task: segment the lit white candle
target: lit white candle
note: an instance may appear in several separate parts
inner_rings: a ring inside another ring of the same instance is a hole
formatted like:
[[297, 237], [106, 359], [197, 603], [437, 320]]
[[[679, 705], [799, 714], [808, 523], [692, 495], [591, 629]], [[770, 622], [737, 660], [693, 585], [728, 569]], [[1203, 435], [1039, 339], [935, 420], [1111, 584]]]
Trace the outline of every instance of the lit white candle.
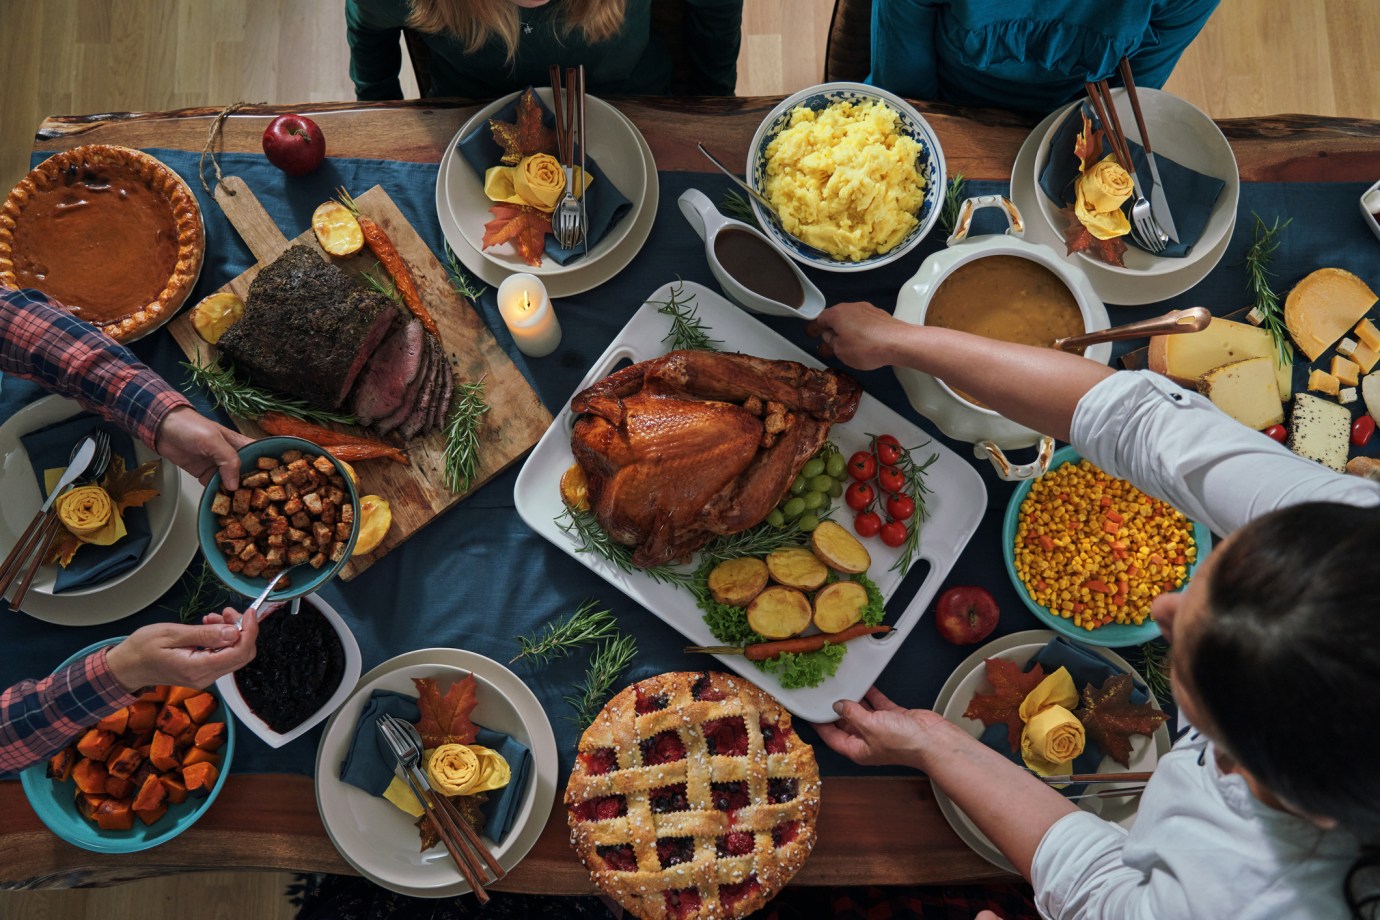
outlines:
[[542, 282], [534, 275], [527, 273], [516, 273], [505, 279], [498, 288], [497, 297], [500, 313], [518, 348], [526, 355], [536, 357], [548, 355], [557, 348], [561, 340], [561, 330], [553, 307]]

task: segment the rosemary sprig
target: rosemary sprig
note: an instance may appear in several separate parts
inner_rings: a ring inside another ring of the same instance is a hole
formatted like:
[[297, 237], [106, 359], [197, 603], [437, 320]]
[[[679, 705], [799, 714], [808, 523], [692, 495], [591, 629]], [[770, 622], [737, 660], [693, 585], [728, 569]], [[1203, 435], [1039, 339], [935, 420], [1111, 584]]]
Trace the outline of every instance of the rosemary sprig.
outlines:
[[1269, 269], [1272, 256], [1282, 242], [1281, 236], [1293, 219], [1289, 218], [1281, 222], [1278, 216], [1268, 228], [1259, 214], [1253, 214], [1255, 219], [1253, 243], [1245, 257], [1248, 280], [1246, 285], [1254, 298], [1255, 304], [1248, 318], [1269, 332], [1274, 342], [1278, 364], [1282, 366], [1292, 362], [1293, 355], [1278, 296], [1273, 290], [1270, 281], [1273, 274]]
[[448, 241], [445, 245], [445, 252], [447, 263], [447, 271], [452, 288], [457, 292], [473, 302], [478, 300], [487, 291], [487, 287], [479, 283], [478, 279], [470, 276], [460, 264]]
[[699, 317], [693, 294], [685, 296], [682, 283], [678, 282], [670, 291], [667, 301], [648, 301], [658, 306], [658, 312], [671, 318], [671, 330], [662, 340], [668, 344], [670, 351], [683, 349], [717, 351], [717, 346], [723, 344], [720, 340], [710, 338], [710, 330]]
[[350, 414], [315, 408], [300, 400], [282, 396], [246, 383], [236, 376], [233, 366], [218, 368], [211, 364], [203, 364], [195, 357], [192, 362], [182, 362], [181, 366], [188, 371], [187, 383], [200, 386], [209, 392], [214, 403], [232, 415], [247, 419], [256, 419], [268, 412], [277, 412], [304, 420], [318, 423], [333, 422], [346, 425], [357, 425], [357, 418]]
[[688, 585], [692, 576], [666, 565], [639, 567], [632, 562], [632, 550], [628, 547], [613, 541], [591, 512], [575, 510], [568, 506], [554, 519], [557, 526], [575, 541], [577, 553], [589, 553], [604, 559], [625, 573], [641, 573], [660, 583], [675, 585]]
[[593, 654], [583, 682], [576, 687], [577, 694], [565, 698], [575, 711], [575, 715], [567, 718], [578, 726], [582, 731], [590, 725], [598, 714], [623, 671], [636, 655], [638, 650], [634, 637], [619, 634], [605, 641]]
[[728, 189], [725, 194], [721, 204], [721, 209], [725, 215], [744, 222], [760, 229], [760, 225], [748, 199], [735, 189]]
[[360, 276], [367, 286], [384, 297], [395, 302], [402, 302], [402, 295], [398, 290], [395, 283], [380, 263], [376, 261], [370, 270], [363, 272]]
[[[188, 568], [179, 581], [180, 586], [186, 593], [185, 601], [176, 609], [181, 623], [190, 623], [199, 622], [202, 615], [212, 612], [217, 612], [236, 598], [215, 576], [206, 560], [202, 557], [199, 565]], [[164, 609], [173, 610], [172, 606], [164, 606]]]
[[607, 608], [599, 609], [595, 600], [587, 600], [573, 613], [558, 623], [547, 622], [539, 635], [516, 637], [521, 652], [508, 663], [514, 663], [524, 658], [528, 658], [538, 665], [544, 665], [554, 658], [568, 656], [578, 646], [616, 637], [618, 633], [613, 613]]
[[939, 223], [949, 234], [953, 233], [958, 217], [960, 208], [965, 196], [966, 179], [960, 171], [950, 178], [946, 189], [944, 202], [939, 219]]
[[1141, 660], [1139, 669], [1151, 692], [1162, 704], [1166, 704], [1172, 700], [1172, 692], [1170, 679], [1172, 664], [1172, 647], [1162, 639], [1156, 639], [1140, 645], [1139, 650]]
[[485, 398], [485, 384], [482, 378], [478, 381], [457, 384], [455, 398], [445, 426], [446, 445], [444, 453], [444, 482], [456, 495], [465, 493], [473, 482], [478, 466], [479, 430], [483, 417], [491, 409]]
[[[901, 456], [896, 466], [904, 478], [906, 486], [905, 491], [914, 501], [915, 509], [912, 518], [907, 522], [907, 533], [900, 555], [890, 568], [891, 571], [899, 571], [903, 577], [909, 570], [917, 550], [923, 523], [929, 515], [925, 497], [932, 492], [926, 484], [926, 472], [938, 460], [938, 452], [931, 454], [922, 464], [915, 459], [914, 452], [932, 443], [928, 441], [913, 448], [903, 448]], [[869, 435], [874, 455], [876, 451], [876, 435]]]

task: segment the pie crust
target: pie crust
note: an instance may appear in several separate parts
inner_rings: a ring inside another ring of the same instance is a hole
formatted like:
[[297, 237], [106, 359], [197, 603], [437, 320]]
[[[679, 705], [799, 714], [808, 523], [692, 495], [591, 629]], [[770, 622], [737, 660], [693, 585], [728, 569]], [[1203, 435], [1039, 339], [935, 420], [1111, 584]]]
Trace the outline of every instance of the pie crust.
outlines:
[[761, 908], [795, 875], [814, 846], [820, 795], [818, 770], [812, 748], [793, 731], [789, 714], [770, 696], [747, 681], [717, 672], [673, 672], [650, 678], [624, 689], [608, 703], [582, 737], [565, 796], [572, 843], [596, 884], [626, 909], [641, 918], [737, 918]]
[[11, 192], [0, 208], [0, 285], [37, 288], [117, 340], [130, 341], [153, 330], [175, 314], [191, 292], [201, 269], [205, 246], [203, 226], [196, 198], [178, 175], [154, 157], [135, 149], [108, 145], [84, 145], [56, 154], [33, 169]]

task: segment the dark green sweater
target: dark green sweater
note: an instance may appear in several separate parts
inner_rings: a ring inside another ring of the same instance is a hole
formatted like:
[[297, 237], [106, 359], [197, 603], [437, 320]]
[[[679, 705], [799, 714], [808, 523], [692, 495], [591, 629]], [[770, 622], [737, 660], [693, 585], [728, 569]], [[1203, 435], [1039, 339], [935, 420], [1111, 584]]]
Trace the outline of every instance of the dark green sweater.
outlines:
[[[451, 36], [426, 34], [431, 82], [427, 96], [491, 99], [530, 86], [547, 86], [549, 64], [585, 65], [587, 90], [596, 95], [655, 95], [668, 93], [672, 76], [672, 56], [651, 29], [651, 0], [628, 0], [623, 29], [608, 41], [591, 45], [576, 30], [561, 36], [560, 0], [555, 1], [537, 9], [519, 8], [522, 27], [515, 59], [508, 65], [502, 44], [492, 41], [472, 54], [466, 54], [460, 42]], [[350, 70], [359, 100], [402, 99], [399, 75], [401, 65], [400, 32], [410, 12], [409, 0], [346, 0], [347, 35], [351, 50]], [[734, 91], [741, 32], [742, 0], [685, 0], [684, 38], [691, 64], [689, 93], [727, 96]]]

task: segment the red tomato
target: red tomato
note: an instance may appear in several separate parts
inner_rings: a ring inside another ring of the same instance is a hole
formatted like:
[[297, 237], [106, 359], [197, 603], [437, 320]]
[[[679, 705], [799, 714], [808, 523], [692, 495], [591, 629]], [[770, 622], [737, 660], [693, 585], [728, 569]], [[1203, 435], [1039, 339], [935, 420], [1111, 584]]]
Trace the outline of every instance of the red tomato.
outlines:
[[875, 455], [868, 451], [857, 451], [850, 458], [847, 466], [849, 474], [856, 480], [863, 481], [871, 479], [876, 474], [877, 466]]
[[1264, 434], [1268, 437], [1278, 442], [1283, 443], [1287, 437], [1287, 430], [1283, 425], [1277, 424], [1264, 430]]
[[915, 509], [914, 499], [903, 493], [888, 497], [886, 501], [886, 509], [889, 516], [893, 519], [900, 521], [908, 520], [913, 516]]
[[862, 481], [856, 481], [849, 485], [844, 494], [845, 503], [852, 509], [856, 511], [862, 511], [868, 508], [876, 498], [875, 490], [870, 483]]
[[875, 512], [867, 511], [856, 515], [854, 525], [855, 532], [861, 537], [871, 537], [877, 535], [882, 527], [881, 517]]
[[884, 491], [892, 494], [903, 492], [905, 487], [905, 478], [898, 468], [894, 466], [881, 466], [877, 472], [877, 479], [879, 487]]
[[1350, 442], [1357, 447], [1366, 445], [1376, 431], [1376, 420], [1366, 413], [1358, 417], [1351, 425]]
[[899, 547], [904, 543], [908, 535], [907, 526], [899, 521], [891, 520], [881, 527], [880, 533], [882, 541], [890, 547]]
[[903, 451], [897, 439], [890, 435], [882, 435], [875, 439], [875, 447], [876, 455], [880, 463], [886, 465], [895, 465], [900, 461]]

